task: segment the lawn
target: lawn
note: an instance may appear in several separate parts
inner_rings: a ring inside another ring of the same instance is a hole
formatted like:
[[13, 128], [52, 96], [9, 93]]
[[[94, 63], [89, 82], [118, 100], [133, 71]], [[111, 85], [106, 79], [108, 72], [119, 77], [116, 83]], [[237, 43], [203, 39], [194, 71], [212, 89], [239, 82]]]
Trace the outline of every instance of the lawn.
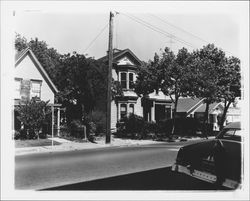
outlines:
[[[52, 143], [53, 142], [49, 139], [41, 139], [37, 140], [15, 140], [15, 147], [17, 148], [30, 147], [45, 146], [50, 146]], [[56, 145], [60, 145], [61, 143], [54, 141], [54, 143], [52, 144]]]

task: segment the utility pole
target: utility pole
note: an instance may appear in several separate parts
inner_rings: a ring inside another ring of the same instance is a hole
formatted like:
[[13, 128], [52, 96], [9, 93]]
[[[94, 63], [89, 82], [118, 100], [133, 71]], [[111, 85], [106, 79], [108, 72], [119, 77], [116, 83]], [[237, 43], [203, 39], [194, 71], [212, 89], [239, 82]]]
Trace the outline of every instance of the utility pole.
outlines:
[[111, 11], [110, 13], [109, 26], [109, 35], [108, 52], [108, 68], [107, 93], [107, 104], [106, 121], [106, 144], [110, 143], [111, 139], [111, 88], [112, 72], [113, 54], [113, 19], [114, 15]]

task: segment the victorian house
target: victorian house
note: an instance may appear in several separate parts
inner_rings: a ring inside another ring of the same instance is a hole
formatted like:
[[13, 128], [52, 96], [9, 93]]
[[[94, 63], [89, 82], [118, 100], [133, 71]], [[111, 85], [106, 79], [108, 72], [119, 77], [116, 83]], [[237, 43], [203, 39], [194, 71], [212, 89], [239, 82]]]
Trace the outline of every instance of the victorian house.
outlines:
[[[141, 116], [148, 121], [157, 121], [161, 119], [170, 118], [172, 117], [172, 103], [170, 98], [166, 96], [161, 92], [157, 93], [159, 94], [154, 93], [150, 94], [146, 97], [141, 98], [135, 93], [133, 88], [133, 84], [136, 80], [138, 67], [142, 65], [142, 61], [129, 49], [122, 50], [114, 49], [113, 56], [113, 63], [112, 76], [115, 81], [119, 81], [122, 87], [123, 91], [123, 96], [117, 97], [111, 104], [111, 129], [116, 130], [116, 123], [124, 117], [132, 113]], [[98, 60], [108, 64], [108, 56], [105, 56], [101, 58]]]

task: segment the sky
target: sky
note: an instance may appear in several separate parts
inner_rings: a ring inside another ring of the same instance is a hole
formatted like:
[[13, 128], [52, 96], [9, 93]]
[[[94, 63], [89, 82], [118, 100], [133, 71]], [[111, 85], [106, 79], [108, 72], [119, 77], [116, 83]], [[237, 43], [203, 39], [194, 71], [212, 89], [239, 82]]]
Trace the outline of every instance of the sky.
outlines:
[[159, 53], [162, 48], [169, 47], [175, 52], [185, 46], [189, 51], [200, 48], [209, 43], [214, 43], [215, 46], [225, 51], [228, 56], [232, 56], [241, 57], [240, 37], [243, 17], [242, 12], [245, 8], [243, 4], [239, 4], [234, 2], [207, 2], [203, 3], [197, 2], [178, 2], [136, 2], [118, 2], [114, 3], [102, 2], [82, 2], [56, 4], [38, 5], [31, 8], [22, 5], [16, 7], [13, 19], [15, 32], [20, 34], [29, 40], [36, 37], [40, 40], [44, 40], [51, 47], [56, 48], [60, 54], [71, 53], [75, 51], [81, 54], [86, 54], [92, 57], [99, 58], [105, 55], [108, 48], [108, 33], [109, 11], [116, 11], [120, 13], [114, 16], [113, 48], [123, 49], [128, 48], [134, 52], [140, 60], [147, 61], [153, 58], [155, 52]]

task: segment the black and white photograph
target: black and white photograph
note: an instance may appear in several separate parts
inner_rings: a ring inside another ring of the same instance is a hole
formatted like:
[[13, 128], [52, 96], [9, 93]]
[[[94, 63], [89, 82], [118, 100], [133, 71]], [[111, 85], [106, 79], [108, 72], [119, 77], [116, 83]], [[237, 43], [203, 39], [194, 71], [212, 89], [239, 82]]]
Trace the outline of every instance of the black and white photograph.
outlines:
[[249, 1], [243, 1], [71, 1], [2, 1], [1, 6], [1, 200], [249, 200], [249, 28]]

